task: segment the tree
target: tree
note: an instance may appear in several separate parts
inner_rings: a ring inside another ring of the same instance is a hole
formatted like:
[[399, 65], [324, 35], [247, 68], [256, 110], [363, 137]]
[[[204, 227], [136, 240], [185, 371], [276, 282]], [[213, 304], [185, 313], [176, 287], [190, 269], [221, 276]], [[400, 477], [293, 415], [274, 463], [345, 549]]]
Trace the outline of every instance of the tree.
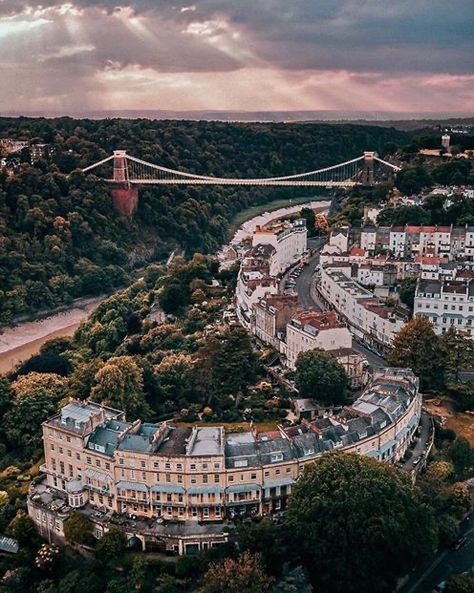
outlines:
[[419, 377], [422, 390], [438, 389], [444, 386], [445, 380], [446, 358], [441, 339], [435, 334], [432, 324], [426, 317], [416, 316], [405, 325], [395, 337], [392, 350], [387, 357], [388, 364], [397, 367], [410, 368]]
[[440, 340], [446, 355], [447, 374], [448, 378], [455, 381], [459, 381], [459, 370], [474, 368], [474, 344], [472, 340], [462, 335], [453, 328], [450, 327], [447, 332], [441, 335]]
[[408, 277], [403, 279], [400, 285], [399, 294], [400, 300], [406, 305], [413, 311], [415, 292], [416, 291], [417, 279], [416, 277]]
[[107, 564], [120, 558], [125, 551], [127, 546], [127, 539], [123, 530], [117, 527], [113, 527], [105, 533], [99, 541], [96, 548], [97, 554], [97, 558]]
[[474, 575], [465, 573], [467, 574], [463, 574], [455, 575], [449, 578], [446, 583], [446, 588], [444, 589], [444, 593], [474, 593]]
[[432, 180], [429, 174], [424, 167], [418, 166], [414, 167], [408, 167], [398, 173], [395, 183], [402, 193], [409, 195], [420, 192], [423, 188], [432, 186]]
[[201, 593], [270, 593], [273, 582], [273, 579], [265, 572], [260, 554], [251, 555], [249, 552], [243, 552], [238, 558], [228, 558], [218, 563], [212, 563], [203, 578], [203, 585], [201, 588]]
[[274, 588], [273, 593], [312, 593], [313, 589], [311, 585], [307, 580], [307, 578], [301, 566], [297, 566], [297, 567], [288, 572], [281, 577]]
[[306, 220], [306, 225], [308, 232], [308, 237], [314, 237], [316, 234], [316, 224], [315, 211], [310, 208], [301, 208], [300, 216]]
[[301, 397], [306, 397], [313, 398], [325, 404], [339, 404], [345, 401], [347, 382], [347, 376], [344, 369], [332, 355], [320, 349], [316, 349], [305, 352], [299, 353], [296, 363], [296, 385], [299, 391]]
[[143, 371], [131, 356], [111, 357], [100, 369], [95, 376], [95, 385], [91, 392], [91, 398], [95, 401], [100, 402], [117, 409], [125, 411], [126, 415], [130, 418], [144, 418], [149, 415], [149, 408], [146, 402], [143, 390]]
[[436, 545], [436, 529], [432, 513], [422, 502], [409, 477], [395, 468], [356, 454], [337, 452], [324, 455], [319, 461], [306, 466], [294, 489], [284, 521], [290, 544], [296, 555], [296, 560], [307, 571], [314, 590], [329, 593], [386, 593], [393, 591], [398, 578], [410, 571], [419, 561], [431, 554]]
[[85, 515], [79, 511], [72, 514], [67, 520], [64, 525], [64, 532], [66, 538], [69, 542], [86, 545], [90, 545], [94, 542], [93, 533], [93, 525]]
[[468, 440], [463, 437], [457, 437], [453, 443], [448, 447], [447, 454], [448, 458], [452, 461], [456, 473], [460, 478], [464, 477], [466, 471], [471, 468], [474, 460], [473, 450], [471, 448]]
[[[41, 423], [55, 413], [59, 402], [65, 394], [66, 379], [51, 373], [37, 373], [33, 372], [20, 377], [11, 384], [14, 395], [14, 399], [10, 408], [5, 414], [3, 420], [3, 426], [9, 444], [15, 448], [22, 449], [26, 453], [30, 455], [41, 448]], [[28, 419], [28, 430], [25, 430], [25, 419]]]
[[220, 335], [211, 335], [207, 337], [205, 346], [198, 353], [198, 369], [200, 373], [201, 388], [208, 396], [208, 404], [213, 398], [228, 395], [236, 395], [245, 390], [250, 383], [256, 379], [257, 360], [248, 333], [244, 328], [238, 326], [226, 328]]
[[17, 368], [17, 375], [25, 375], [31, 372], [48, 373], [54, 373], [61, 376], [66, 376], [70, 374], [73, 368], [71, 362], [65, 356], [49, 352], [45, 352], [32, 356]]

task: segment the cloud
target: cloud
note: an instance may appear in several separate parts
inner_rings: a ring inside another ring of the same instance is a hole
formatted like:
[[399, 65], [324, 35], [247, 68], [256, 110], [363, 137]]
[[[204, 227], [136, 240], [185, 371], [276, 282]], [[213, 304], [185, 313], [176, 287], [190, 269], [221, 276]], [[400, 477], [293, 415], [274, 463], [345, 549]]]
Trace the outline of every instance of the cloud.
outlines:
[[85, 108], [115, 108], [226, 109], [317, 109], [472, 110], [474, 91], [472, 68], [474, 17], [471, 0], [398, 0], [392, 3], [371, 0], [198, 0], [190, 4], [189, 0], [85, 0], [55, 1], [3, 0], [0, 4], [0, 108], [4, 110], [47, 108], [72, 110], [77, 104]]

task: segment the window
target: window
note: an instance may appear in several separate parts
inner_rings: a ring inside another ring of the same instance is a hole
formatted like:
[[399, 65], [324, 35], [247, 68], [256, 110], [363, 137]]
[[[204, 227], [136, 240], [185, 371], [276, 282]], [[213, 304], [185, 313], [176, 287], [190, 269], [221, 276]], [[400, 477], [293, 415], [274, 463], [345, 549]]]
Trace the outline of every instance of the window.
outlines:
[[55, 447], [53, 443], [51, 443], [50, 448], [50, 449], [54, 451], [55, 449]]
[[168, 472], [166, 475], [166, 482], [171, 482], [171, 476]]
[[177, 481], [178, 483], [182, 483], [183, 481], [183, 476], [178, 474], [177, 477]]
[[178, 471], [182, 471], [183, 467], [181, 463], [178, 463], [177, 465], [177, 469]]
[[170, 462], [166, 462], [165, 465], [165, 469], [169, 470], [171, 467], [171, 466]]
[[124, 465], [124, 459], [122, 458], [119, 459], [119, 464], [122, 465]]
[[271, 463], [281, 461], [283, 460], [283, 454], [280, 452], [276, 452], [271, 454]]
[[195, 484], [197, 483], [196, 478], [197, 477], [191, 477], [191, 484]]
[[251, 475], [251, 479], [254, 480], [255, 480], [257, 476], [256, 477], [256, 473], [252, 473]]
[[101, 465], [99, 458], [98, 460], [97, 458], [95, 463], [97, 467], [100, 467]]
[[208, 482], [208, 476], [207, 474], [203, 474], [202, 477], [202, 482], [205, 484], [209, 483]]
[[208, 468], [208, 464], [207, 463], [203, 463], [202, 465], [202, 469], [205, 470]]
[[144, 468], [146, 467], [146, 465], [145, 461], [141, 461], [141, 467]]
[[209, 509], [208, 507], [204, 507], [203, 510], [203, 516], [205, 517], [209, 517]]
[[234, 476], [233, 475], [229, 475], [228, 477], [228, 481], [231, 482], [235, 481], [234, 480]]
[[191, 470], [195, 470], [196, 469], [196, 465], [197, 464], [194, 463], [190, 464], [190, 468]]
[[214, 463], [214, 469], [218, 469], [220, 468], [220, 464], [218, 463]]
[[76, 456], [75, 454], [76, 460], [80, 461], [80, 453], [76, 452]]
[[214, 481], [215, 483], [219, 483], [220, 479], [220, 478], [219, 474], [214, 474]]
[[110, 470], [110, 463], [108, 462], [105, 463], [105, 468], [106, 470]]
[[156, 460], [154, 463], [153, 461], [153, 465], [154, 469], [158, 469], [159, 468], [159, 464]]
[[61, 447], [59, 447], [59, 453], [62, 454], [63, 454], [63, 448]]

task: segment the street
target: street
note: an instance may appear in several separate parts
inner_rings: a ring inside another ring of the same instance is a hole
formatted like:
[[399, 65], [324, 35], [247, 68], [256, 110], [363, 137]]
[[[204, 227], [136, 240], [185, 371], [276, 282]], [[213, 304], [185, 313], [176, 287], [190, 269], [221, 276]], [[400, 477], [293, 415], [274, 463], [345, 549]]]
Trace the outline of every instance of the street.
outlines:
[[[310, 248], [318, 250], [310, 259], [308, 263], [303, 269], [301, 275], [297, 278], [296, 283], [295, 290], [298, 296], [298, 300], [305, 310], [313, 309], [320, 310], [324, 310], [324, 304], [318, 299], [313, 286], [315, 272], [316, 268], [319, 264], [319, 251], [324, 243], [319, 239], [311, 240]], [[363, 345], [353, 339], [353, 348], [364, 356], [373, 368], [380, 368], [384, 366], [384, 358], [373, 352]]]
[[440, 552], [420, 569], [413, 574], [405, 585], [399, 589], [398, 593], [431, 593], [440, 582], [444, 581], [452, 575], [468, 571], [474, 566], [474, 513], [462, 526], [462, 532], [467, 538], [465, 544], [458, 550], [445, 550]]

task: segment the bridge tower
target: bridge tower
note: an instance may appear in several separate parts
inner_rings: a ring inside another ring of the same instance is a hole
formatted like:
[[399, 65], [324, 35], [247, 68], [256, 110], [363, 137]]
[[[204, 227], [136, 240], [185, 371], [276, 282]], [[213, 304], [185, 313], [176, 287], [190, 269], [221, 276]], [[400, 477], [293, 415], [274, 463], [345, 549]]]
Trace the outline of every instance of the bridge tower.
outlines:
[[113, 183], [112, 196], [114, 208], [122, 214], [126, 216], [131, 216], [136, 209], [138, 202], [138, 189], [130, 184], [128, 170], [127, 153], [123, 150], [116, 150], [113, 156]]
[[370, 185], [368, 186], [374, 185], [375, 181], [374, 180], [374, 160], [375, 152], [365, 151], [364, 154], [364, 166], [362, 182], [365, 185]]

